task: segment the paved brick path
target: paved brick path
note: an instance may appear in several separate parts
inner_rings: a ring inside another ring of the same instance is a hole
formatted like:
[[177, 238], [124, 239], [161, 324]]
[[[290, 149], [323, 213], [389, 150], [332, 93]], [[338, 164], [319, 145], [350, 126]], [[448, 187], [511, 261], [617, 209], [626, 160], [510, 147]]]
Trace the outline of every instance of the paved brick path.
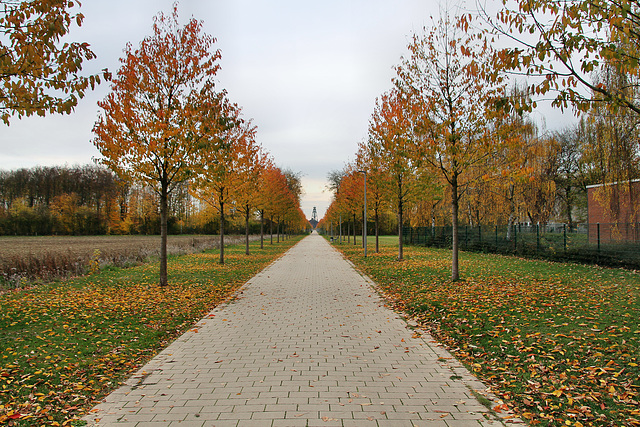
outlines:
[[299, 243], [283, 257], [249, 281], [236, 300], [215, 310], [161, 353], [97, 407], [87, 419], [91, 425], [174, 426], [486, 426], [500, 425], [473, 396], [469, 388], [481, 391], [484, 387], [426, 335], [418, 339], [398, 315], [386, 308], [368, 282], [321, 237], [312, 235]]

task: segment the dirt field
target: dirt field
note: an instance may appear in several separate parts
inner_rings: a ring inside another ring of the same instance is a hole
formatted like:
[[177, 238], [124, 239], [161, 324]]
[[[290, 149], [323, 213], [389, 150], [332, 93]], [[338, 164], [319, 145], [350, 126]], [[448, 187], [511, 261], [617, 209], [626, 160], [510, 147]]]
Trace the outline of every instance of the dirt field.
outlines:
[[[149, 257], [160, 254], [160, 236], [60, 236], [16, 237], [2, 236], [0, 240], [0, 283], [6, 287], [20, 286], [20, 281], [38, 279], [47, 280], [86, 273], [91, 261], [100, 265], [114, 265], [121, 266], [140, 263]], [[190, 253], [218, 247], [220, 237], [205, 235], [168, 236], [168, 250], [170, 254]], [[225, 243], [230, 244], [243, 242], [243, 236], [225, 236]]]

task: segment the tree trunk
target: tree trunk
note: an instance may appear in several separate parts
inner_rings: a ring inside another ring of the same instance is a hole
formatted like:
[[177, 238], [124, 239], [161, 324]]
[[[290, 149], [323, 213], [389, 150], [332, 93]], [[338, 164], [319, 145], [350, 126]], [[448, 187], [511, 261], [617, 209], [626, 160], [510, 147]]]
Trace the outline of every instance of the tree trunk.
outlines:
[[249, 246], [249, 216], [250, 210], [249, 205], [246, 205], [245, 208], [245, 240], [246, 252], [245, 250], [246, 255], [250, 255]]
[[270, 244], [273, 245], [273, 216], [271, 216], [270, 219]]
[[264, 249], [264, 210], [261, 210], [260, 213], [260, 219], [261, 223], [260, 230], [260, 248], [263, 249]]
[[458, 192], [457, 173], [454, 173], [452, 177], [451, 184], [452, 196], [451, 200], [452, 216], [452, 276], [451, 274], [452, 281], [459, 281], [459, 265], [458, 232]]
[[398, 212], [397, 210], [398, 218], [398, 236], [399, 242], [398, 249], [399, 247], [398, 254], [398, 261], [403, 261], [403, 237], [402, 233], [403, 223], [403, 192], [402, 190], [403, 184], [401, 175], [398, 179], [398, 194], [397, 192], [398, 200]]
[[514, 185], [510, 185], [508, 192], [508, 197], [510, 209], [509, 212], [509, 216], [508, 220], [506, 237], [507, 241], [511, 241], [512, 235], [512, 228], [515, 221], [515, 214], [516, 208], [515, 210], [514, 194], [515, 188], [514, 190]]
[[354, 246], [357, 245], [356, 236], [357, 236], [356, 231], [357, 217], [355, 212], [354, 211], [353, 217], [354, 221], [353, 222], [353, 235], [354, 243], [353, 241]]
[[[101, 221], [101, 210], [100, 197], [96, 198], [96, 221], [98, 229], [99, 229]], [[97, 234], [98, 234], [98, 230], [93, 230], [90, 232]], [[107, 212], [107, 220], [108, 218], [108, 210]], [[109, 202], [104, 202], [107, 203]]]
[[159, 283], [160, 287], [164, 287], [168, 285], [167, 270], [167, 240], [168, 200], [168, 183], [166, 179], [162, 179], [161, 183], [160, 206], [160, 229], [161, 239], [160, 262], [160, 276]]
[[375, 212], [375, 235], [376, 239], [375, 244], [375, 249], [376, 253], [379, 253], [379, 219], [378, 210], [376, 207]]
[[510, 214], [508, 219], [507, 228], [506, 239], [507, 241], [511, 241], [513, 234], [513, 226], [515, 222], [515, 214], [511, 213]]
[[[567, 217], [569, 229], [571, 232], [573, 229], [573, 225], [572, 210], [573, 204], [572, 187], [568, 185], [565, 189], [567, 215]], [[629, 205], [632, 206], [634, 205]]]
[[402, 198], [399, 197], [398, 202], [398, 232], [399, 244], [398, 261], [403, 261], [403, 238], [402, 234], [403, 228], [403, 207]]
[[220, 253], [219, 262], [220, 264], [224, 264], [224, 221], [225, 217], [224, 212], [224, 202], [220, 202]]

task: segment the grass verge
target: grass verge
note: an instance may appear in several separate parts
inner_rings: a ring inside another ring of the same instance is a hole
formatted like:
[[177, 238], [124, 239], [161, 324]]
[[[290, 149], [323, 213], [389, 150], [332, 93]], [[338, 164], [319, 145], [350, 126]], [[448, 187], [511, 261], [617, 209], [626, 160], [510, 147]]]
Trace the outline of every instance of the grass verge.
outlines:
[[405, 261], [397, 262], [397, 238], [384, 238], [379, 252], [364, 259], [361, 246], [336, 245], [359, 269], [371, 277], [396, 308], [407, 313], [427, 329], [516, 412], [532, 425], [565, 426], [640, 426], [640, 277], [639, 272], [532, 260], [489, 254], [461, 253], [461, 273], [464, 280], [455, 283], [450, 280], [450, 250], [405, 247]]
[[225, 248], [225, 265], [218, 264], [218, 251], [169, 257], [169, 287], [159, 289], [157, 262], [125, 269], [110, 267], [96, 274], [67, 281], [42, 285], [31, 289], [8, 292], [0, 296], [0, 425], [21, 426], [44, 425], [70, 425], [130, 375], [254, 275], [296, 243], [299, 239], [295, 238], [273, 245], [266, 244], [262, 251], [257, 241], [251, 244], [251, 256], [244, 255], [244, 244]]

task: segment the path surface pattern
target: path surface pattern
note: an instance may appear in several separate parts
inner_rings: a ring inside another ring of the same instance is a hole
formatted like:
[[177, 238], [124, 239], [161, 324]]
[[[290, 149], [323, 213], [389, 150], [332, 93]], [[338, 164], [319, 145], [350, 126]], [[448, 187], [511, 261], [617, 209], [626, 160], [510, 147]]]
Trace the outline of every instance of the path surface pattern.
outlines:
[[386, 308], [369, 283], [321, 237], [313, 234], [302, 241], [281, 258], [248, 282], [233, 302], [218, 308], [162, 352], [118, 390], [113, 393], [86, 418], [92, 425], [181, 426], [484, 426], [502, 425], [473, 396], [469, 388], [480, 390], [485, 388], [427, 336], [418, 337], [396, 313]]

